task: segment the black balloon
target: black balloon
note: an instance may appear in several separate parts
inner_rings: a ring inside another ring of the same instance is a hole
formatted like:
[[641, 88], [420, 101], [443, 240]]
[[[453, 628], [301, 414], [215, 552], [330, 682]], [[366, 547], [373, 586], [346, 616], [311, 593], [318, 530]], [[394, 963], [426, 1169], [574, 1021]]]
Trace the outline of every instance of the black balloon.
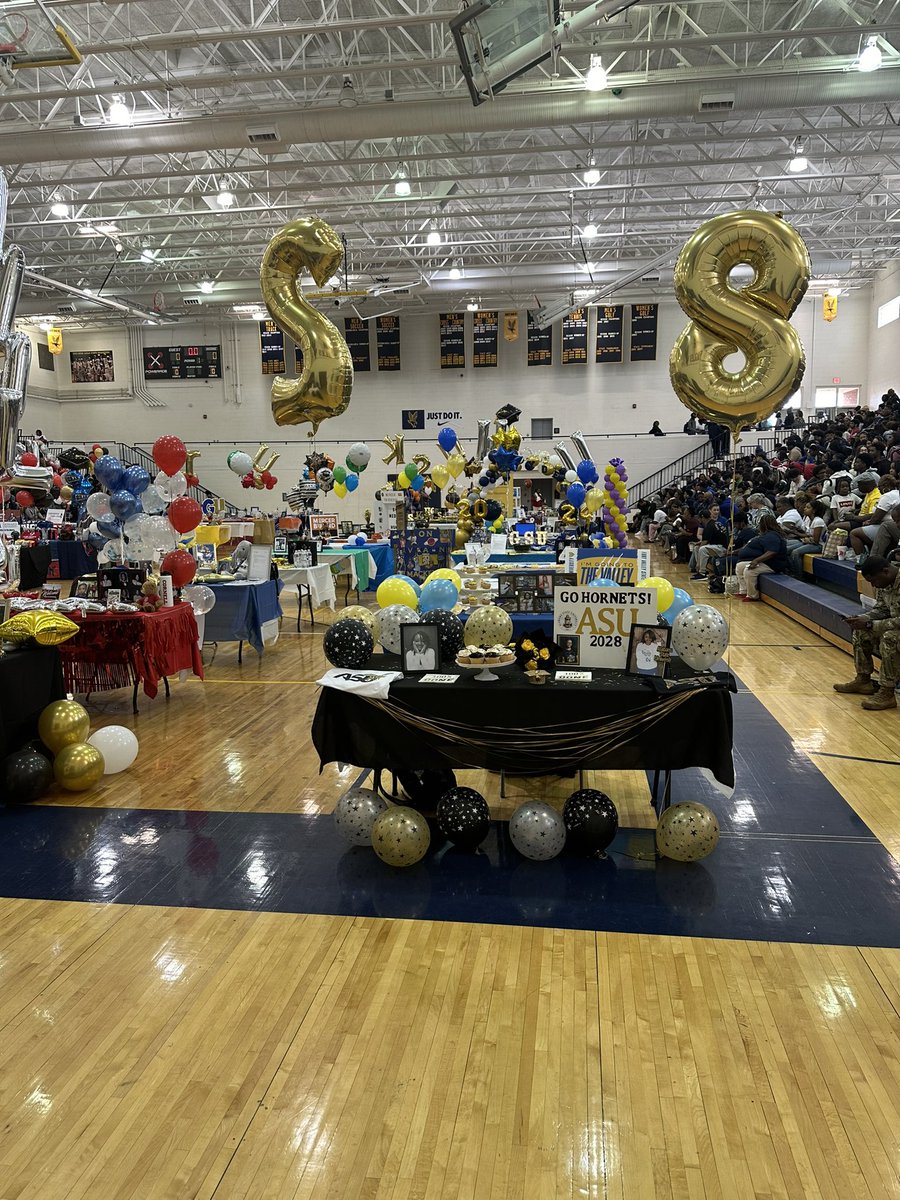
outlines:
[[438, 805], [437, 814], [438, 827], [443, 836], [459, 848], [469, 850], [477, 848], [488, 834], [490, 827], [490, 810], [483, 796], [473, 789], [465, 787], [454, 787], [444, 793]]
[[345, 618], [330, 626], [324, 636], [323, 645], [325, 656], [334, 666], [342, 668], [360, 668], [366, 666], [373, 652], [374, 641], [371, 633], [361, 621], [349, 618]]
[[53, 781], [53, 769], [51, 761], [43, 755], [30, 748], [26, 748], [8, 756], [3, 762], [3, 786], [0, 792], [7, 803], [29, 803], [38, 799], [49, 787]]
[[432, 610], [422, 617], [423, 622], [434, 624], [438, 627], [439, 635], [440, 656], [443, 661], [454, 661], [458, 651], [462, 648], [464, 640], [464, 626], [458, 616], [446, 610]]
[[612, 843], [618, 828], [618, 816], [616, 808], [609, 796], [596, 789], [583, 789], [573, 793], [566, 801], [563, 810], [563, 818], [567, 832], [567, 847], [580, 854], [589, 855], [603, 851]]

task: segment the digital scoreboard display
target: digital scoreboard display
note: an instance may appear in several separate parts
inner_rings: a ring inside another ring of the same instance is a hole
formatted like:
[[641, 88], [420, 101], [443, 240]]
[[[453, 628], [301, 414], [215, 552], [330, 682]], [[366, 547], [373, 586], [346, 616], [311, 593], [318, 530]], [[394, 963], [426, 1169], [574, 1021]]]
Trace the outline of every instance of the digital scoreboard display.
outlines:
[[144, 360], [144, 380], [156, 380], [163, 379], [174, 380], [217, 379], [221, 378], [221, 349], [219, 345], [187, 345], [189, 346], [145, 347], [143, 352]]

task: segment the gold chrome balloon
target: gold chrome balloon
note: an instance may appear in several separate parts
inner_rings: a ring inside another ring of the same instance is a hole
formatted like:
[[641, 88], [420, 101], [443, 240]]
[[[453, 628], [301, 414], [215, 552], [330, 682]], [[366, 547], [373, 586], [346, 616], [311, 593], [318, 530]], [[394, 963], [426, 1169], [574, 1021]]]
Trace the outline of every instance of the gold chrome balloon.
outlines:
[[58, 700], [45, 707], [39, 716], [38, 731], [41, 740], [55, 755], [68, 745], [85, 742], [90, 731], [90, 719], [86, 710], [77, 702], [69, 700]]
[[303, 299], [298, 288], [298, 276], [304, 269], [309, 271], [318, 285], [323, 286], [337, 271], [343, 256], [341, 240], [332, 228], [320, 218], [311, 217], [297, 220], [286, 225], [273, 237], [265, 251], [260, 270], [260, 284], [265, 304], [274, 322], [300, 346], [303, 354], [303, 371], [297, 380], [277, 375], [272, 386], [272, 410], [277, 425], [295, 425], [310, 421], [314, 433], [324, 419], [342, 414], [348, 406], [353, 384], [352, 358], [344, 338], [331, 322]]
[[[806, 294], [812, 268], [803, 238], [780, 215], [761, 211], [739, 211], [718, 216], [704, 223], [686, 242], [677, 261], [674, 279], [676, 298], [691, 321], [678, 338], [670, 354], [670, 378], [676, 394], [687, 407], [705, 419], [725, 425], [735, 433], [771, 416], [800, 384], [805, 370], [805, 355], [798, 334], [788, 321]], [[744, 287], [735, 287], [728, 278], [735, 265], [747, 263], [755, 270], [755, 278]], [[739, 371], [733, 372], [724, 367], [722, 359], [740, 350], [747, 360]]]
[[397, 806], [390, 808], [377, 817], [372, 829], [372, 845], [379, 858], [387, 864], [396, 867], [406, 867], [414, 864], [424, 857], [430, 845], [430, 832], [427, 822], [417, 810], [406, 806]]
[[96, 785], [104, 774], [105, 762], [102, 753], [92, 745], [84, 742], [78, 742], [66, 746], [56, 754], [53, 765], [56, 782], [68, 791], [85, 791]]
[[395, 461], [399, 464], [405, 462], [404, 455], [404, 435], [402, 434], [388, 435], [382, 439], [384, 444], [389, 448], [389, 455], [381, 460], [387, 465]]

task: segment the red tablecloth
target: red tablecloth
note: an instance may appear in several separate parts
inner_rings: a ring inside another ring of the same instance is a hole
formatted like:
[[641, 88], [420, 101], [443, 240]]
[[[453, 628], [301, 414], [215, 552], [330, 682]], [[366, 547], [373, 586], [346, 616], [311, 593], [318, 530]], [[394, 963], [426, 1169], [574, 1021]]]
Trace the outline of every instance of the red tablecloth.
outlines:
[[127, 687], [140, 680], [147, 697], [155, 698], [160, 680], [188, 669], [202, 679], [203, 669], [198, 642], [198, 629], [191, 605], [179, 602], [174, 607], [151, 613], [110, 613], [81, 615], [77, 612], [65, 614], [82, 627], [78, 634], [59, 646], [66, 685], [71, 692], [84, 693]]

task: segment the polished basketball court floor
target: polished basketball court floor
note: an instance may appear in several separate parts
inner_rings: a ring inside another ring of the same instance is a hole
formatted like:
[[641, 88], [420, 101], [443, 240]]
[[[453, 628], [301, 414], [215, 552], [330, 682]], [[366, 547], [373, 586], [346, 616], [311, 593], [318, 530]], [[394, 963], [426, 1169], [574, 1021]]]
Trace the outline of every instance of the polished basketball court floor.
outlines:
[[[738, 788], [726, 801], [692, 772], [677, 779], [675, 799], [699, 796], [717, 809], [724, 836], [711, 859], [686, 867], [654, 861], [646, 776], [636, 773], [588, 775], [616, 799], [623, 828], [606, 863], [522, 862], [495, 826], [481, 855], [438, 853], [402, 874], [337, 841], [328, 813], [357, 771], [320, 768], [308, 738], [322, 658], [320, 628], [295, 633], [291, 600], [280, 640], [261, 661], [221, 646], [204, 683], [174, 684], [171, 701], [141, 702], [139, 763], [88, 794], [1, 813], [0, 876], [0, 1200], [151, 1197], [278, 1197], [641, 1197], [900, 1197], [900, 712], [866, 714], [829, 685], [852, 672], [850, 658], [764, 605], [741, 605], [722, 597], [731, 622]], [[563, 801], [572, 781], [513, 780], [501, 802], [495, 776], [467, 772], [501, 820], [527, 795]], [[94, 721], [131, 724], [130, 695], [114, 693], [93, 706]]]

